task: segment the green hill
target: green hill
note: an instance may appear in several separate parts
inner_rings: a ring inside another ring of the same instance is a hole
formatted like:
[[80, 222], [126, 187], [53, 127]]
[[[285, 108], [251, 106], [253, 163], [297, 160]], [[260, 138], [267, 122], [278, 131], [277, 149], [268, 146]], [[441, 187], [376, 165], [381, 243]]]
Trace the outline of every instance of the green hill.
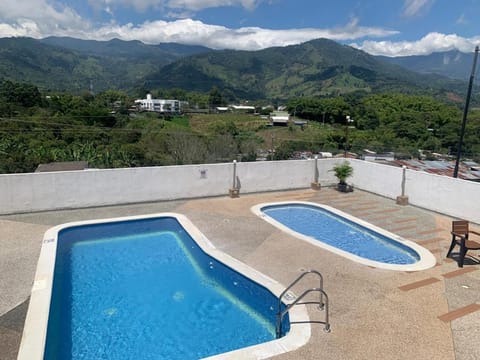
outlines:
[[258, 51], [215, 51], [183, 58], [165, 66], [158, 72], [147, 77], [146, 87], [178, 87], [193, 91], [206, 91], [216, 86], [225, 93], [231, 93], [241, 98], [256, 99], [260, 98], [277, 99], [285, 99], [302, 96], [338, 95], [357, 91], [370, 92], [397, 91], [420, 94], [441, 94], [450, 91], [463, 91], [465, 83], [433, 75], [421, 75], [396, 65], [380, 61], [365, 52], [325, 39], [318, 39], [299, 45], [270, 48]]
[[425, 74], [433, 74], [442, 75], [454, 79], [468, 80], [471, 72], [473, 61], [473, 53], [464, 53], [457, 50], [453, 51], [433, 53], [428, 55], [411, 56], [395, 57], [377, 56], [377, 59], [386, 62], [399, 65], [412, 71], [413, 71]]
[[270, 48], [258, 51], [236, 51], [232, 50], [216, 51], [203, 47], [174, 44], [147, 45], [139, 41], [124, 41], [116, 39], [109, 41], [82, 40], [65, 37], [53, 37], [40, 40], [28, 38], [0, 38], [0, 79], [34, 84], [44, 91], [64, 91], [79, 93], [90, 90], [91, 85], [96, 93], [110, 88], [131, 91], [135, 89], [163, 89], [180, 88], [185, 90], [208, 92], [214, 87], [219, 88], [226, 99], [275, 99], [282, 100], [303, 96], [325, 96], [359, 92], [372, 93], [384, 91], [437, 96], [445, 98], [450, 91], [463, 96], [466, 87], [465, 82], [434, 75], [422, 75], [393, 64], [382, 61], [362, 51], [324, 39], [313, 40], [299, 45]]
[[43, 90], [79, 92], [90, 90], [90, 83], [96, 92], [108, 89], [116, 89], [129, 90], [138, 84], [142, 84], [144, 77], [180, 57], [211, 50], [201, 47], [192, 47], [173, 44], [147, 45], [137, 41], [123, 41], [115, 39], [107, 42], [82, 40], [70, 38], [58, 38], [53, 37], [40, 40], [25, 38], [0, 38], [0, 79], [31, 83], [36, 85]]
[[67, 37], [50, 37], [39, 40], [40, 42], [51, 45], [57, 46], [91, 55], [107, 57], [118, 57], [136, 60], [151, 58], [155, 58], [161, 61], [160, 66], [182, 57], [201, 53], [211, 51], [211, 49], [200, 46], [195, 46], [172, 43], [161, 43], [157, 45], [148, 45], [136, 40], [132, 41], [125, 41], [117, 39], [113, 39], [109, 41], [84, 40]]

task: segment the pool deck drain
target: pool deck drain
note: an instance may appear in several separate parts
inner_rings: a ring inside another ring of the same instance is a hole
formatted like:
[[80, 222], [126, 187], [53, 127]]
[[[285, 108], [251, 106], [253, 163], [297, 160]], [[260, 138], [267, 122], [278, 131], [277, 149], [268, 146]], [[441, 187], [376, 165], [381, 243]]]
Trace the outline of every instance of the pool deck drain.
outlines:
[[[310, 342], [296, 351], [278, 356], [281, 360], [316, 359], [338, 360], [343, 359], [418, 359], [463, 360], [480, 358], [480, 349], [478, 345], [480, 313], [480, 270], [480, 263], [471, 260], [460, 270], [455, 260], [445, 258], [450, 239], [451, 218], [410, 206], [399, 206], [392, 200], [357, 190], [347, 194], [323, 187], [320, 191], [306, 190], [252, 194], [233, 199], [226, 197], [165, 202], [5, 216], [0, 217], [0, 317], [0, 359], [15, 360], [23, 326], [22, 313], [12, 318], [10, 310], [16, 309], [24, 314], [25, 307], [16, 307], [28, 298], [43, 234], [48, 227], [71, 221], [172, 211], [186, 215], [216, 247], [285, 285], [298, 276], [298, 269], [318, 269], [324, 276], [324, 286], [330, 297], [332, 332], [327, 334], [313, 324]], [[299, 242], [258, 218], [249, 211], [250, 207], [259, 203], [279, 201], [302, 200], [332, 206], [364, 220], [405, 237], [433, 251], [437, 261], [436, 267], [420, 272], [395, 272], [377, 269], [357, 264], [303, 242]], [[310, 317], [315, 319], [316, 310], [309, 310]], [[416, 286], [423, 281], [429, 284]], [[317, 286], [312, 280], [308, 285]]]

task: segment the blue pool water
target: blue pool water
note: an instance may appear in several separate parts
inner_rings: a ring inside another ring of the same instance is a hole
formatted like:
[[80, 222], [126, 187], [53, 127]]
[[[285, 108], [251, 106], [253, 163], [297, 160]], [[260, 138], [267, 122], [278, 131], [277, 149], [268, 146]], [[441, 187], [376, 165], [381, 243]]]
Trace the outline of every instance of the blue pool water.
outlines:
[[390, 264], [414, 264], [420, 260], [420, 256], [413, 249], [385, 236], [336, 214], [321, 207], [304, 204], [284, 204], [267, 206], [261, 209], [265, 214], [294, 231], [303, 235], [311, 237], [322, 242], [363, 258], [379, 262]]
[[[175, 218], [166, 217], [68, 228], [59, 232], [52, 299], [47, 334], [45, 359], [196, 359], [268, 341], [275, 338], [274, 322], [277, 299], [271, 292], [204, 253]], [[289, 331], [287, 322], [283, 332]]]

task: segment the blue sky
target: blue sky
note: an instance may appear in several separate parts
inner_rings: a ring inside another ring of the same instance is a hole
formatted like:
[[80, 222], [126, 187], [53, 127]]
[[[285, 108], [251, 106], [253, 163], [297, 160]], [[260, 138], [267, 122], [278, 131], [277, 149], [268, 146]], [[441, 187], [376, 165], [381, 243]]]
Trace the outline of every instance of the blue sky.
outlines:
[[256, 50], [273, 46], [282, 46], [301, 43], [316, 38], [324, 37], [359, 48], [371, 54], [394, 56], [428, 54], [437, 51], [460, 50], [464, 52], [473, 52], [475, 45], [480, 45], [480, 0], [259, 0], [0, 0], [0, 37], [25, 36], [40, 38], [51, 36], [68, 36], [85, 39], [108, 40], [115, 38], [126, 40], [138, 40], [151, 44], [170, 42], [205, 46], [218, 49]]

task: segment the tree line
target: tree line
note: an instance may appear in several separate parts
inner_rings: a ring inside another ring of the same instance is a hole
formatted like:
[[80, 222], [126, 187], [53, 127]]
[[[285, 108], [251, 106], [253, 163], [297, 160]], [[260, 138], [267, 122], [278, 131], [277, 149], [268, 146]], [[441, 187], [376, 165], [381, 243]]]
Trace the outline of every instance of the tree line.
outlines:
[[[300, 98], [289, 100], [288, 109], [301, 117], [316, 122], [339, 128], [337, 142], [355, 152], [360, 152], [366, 148], [375, 152], [395, 151], [397, 155], [410, 158], [419, 156], [418, 150], [423, 150], [429, 153], [436, 153], [456, 155], [458, 143], [461, 118], [463, 109], [457, 104], [442, 102], [428, 96], [408, 95], [396, 93], [385, 93], [360, 96], [348, 95], [331, 98]], [[480, 111], [474, 109], [469, 112], [464, 145], [461, 152], [466, 156], [478, 159], [480, 154]], [[345, 131], [347, 115], [353, 120], [349, 125], [349, 144], [346, 144]]]
[[[394, 151], [402, 157], [417, 157], [419, 149], [432, 153], [456, 154], [462, 110], [461, 106], [445, 103], [426, 96], [417, 96], [394, 93], [372, 94], [351, 94], [342, 96], [292, 99], [286, 104], [289, 111], [297, 119], [308, 120], [309, 124], [301, 131], [293, 125], [280, 129], [268, 128], [267, 122], [258, 116], [238, 114], [185, 115], [167, 118], [155, 113], [133, 113], [129, 111], [134, 99], [145, 96], [146, 91], [142, 90], [134, 97], [122, 91], [110, 90], [93, 95], [87, 92], [77, 96], [69, 93], [43, 94], [35, 85], [3, 81], [0, 86], [0, 173], [32, 172], [41, 163], [82, 160], [97, 168], [148, 166], [201, 163], [237, 160], [254, 161], [259, 153], [269, 153], [269, 157], [279, 159], [289, 158], [294, 151], [326, 151], [341, 152], [345, 150], [361, 153], [365, 149], [379, 152]], [[209, 93], [188, 92], [180, 89], [151, 91], [154, 97], [188, 101], [191, 107], [208, 108], [226, 104], [229, 98], [219, 89], [213, 87]], [[463, 152], [466, 156], [479, 159], [480, 111], [473, 109], [469, 115]], [[259, 112], [269, 113], [270, 109], [260, 102], [254, 104]], [[346, 124], [346, 116], [354, 120]], [[277, 137], [273, 144], [274, 133]]]

